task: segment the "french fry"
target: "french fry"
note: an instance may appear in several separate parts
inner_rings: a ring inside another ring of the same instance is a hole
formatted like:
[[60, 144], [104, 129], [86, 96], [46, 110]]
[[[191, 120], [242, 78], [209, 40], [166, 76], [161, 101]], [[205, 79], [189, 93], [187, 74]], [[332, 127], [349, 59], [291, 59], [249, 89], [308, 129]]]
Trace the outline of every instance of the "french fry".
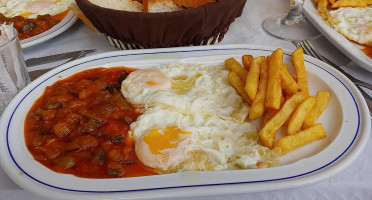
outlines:
[[314, 106], [309, 112], [306, 116], [301, 128], [306, 129], [314, 125], [321, 114], [324, 110], [329, 100], [329, 92], [324, 91], [320, 91], [318, 92], [317, 93], [315, 97], [316, 101], [316, 102]]
[[256, 119], [262, 116], [264, 112], [264, 108], [266, 93], [267, 86], [268, 66], [268, 61], [263, 61], [260, 66], [260, 80], [257, 94], [253, 100], [251, 108], [249, 112], [249, 119]]
[[326, 132], [323, 126], [319, 123], [305, 130], [299, 132], [293, 135], [286, 136], [280, 139], [275, 143], [275, 147], [277, 147], [281, 149], [281, 155], [288, 153], [288, 152], [305, 145], [320, 139], [322, 139], [326, 137]]
[[238, 61], [233, 58], [228, 58], [230, 59], [225, 60], [225, 64], [226, 68], [237, 73], [241, 80], [244, 82], [246, 81], [246, 78], [248, 73], [245, 69]]
[[335, 3], [335, 0], [329, 0], [330, 3], [333, 4]]
[[238, 74], [234, 71], [230, 71], [228, 75], [228, 80], [230, 83], [235, 89], [243, 98], [248, 104], [251, 104], [252, 102], [248, 95], [247, 94], [244, 89], [244, 84], [242, 80], [240, 78]]
[[337, 1], [333, 4], [332, 4], [331, 8], [348, 7], [367, 7], [367, 5], [365, 1], [361, 0], [339, 0]]
[[[279, 110], [271, 109], [266, 109], [267, 111], [265, 115], [263, 120], [262, 127], [270, 120], [279, 112]], [[282, 95], [281, 100], [281, 106], [279, 107], [282, 107], [285, 101], [285, 99]]]
[[270, 58], [268, 74], [268, 81], [266, 97], [265, 102], [265, 107], [278, 110], [280, 107], [280, 99], [282, 95], [280, 80], [281, 74], [281, 70], [283, 63], [283, 50], [279, 48], [275, 51], [272, 54]]
[[289, 121], [293, 113], [292, 113], [290, 117], [287, 119], [283, 125], [283, 126], [288, 127]]
[[328, 18], [328, 14], [327, 7], [329, 3], [329, 1], [327, 0], [319, 0], [317, 10], [318, 8], [318, 11], [320, 15], [323, 19], [327, 19]]
[[306, 116], [315, 104], [316, 103], [316, 99], [313, 97], [308, 97], [302, 102], [300, 104], [295, 110], [290, 117], [290, 119], [288, 125], [288, 135], [292, 135], [300, 131], [301, 129], [301, 127], [304, 121]]
[[[283, 125], [284, 126], [288, 126], [289, 120], [290, 120], [290, 116]], [[289, 97], [283, 97], [284, 101], [285, 101], [291, 97], [292, 96], [287, 96]], [[292, 112], [291, 116], [292, 114], [293, 114]]]
[[243, 55], [242, 58], [242, 62], [244, 67], [248, 72], [249, 70], [251, 65], [254, 59], [255, 58], [251, 55]]
[[317, 6], [318, 11], [324, 11], [324, 8], [325, 10], [328, 6], [330, 2], [328, 1], [330, 0], [319, 0], [318, 3], [318, 8]]
[[265, 58], [264, 56], [259, 56], [254, 59], [251, 65], [250, 69], [246, 78], [246, 81], [245, 90], [250, 98], [252, 99], [250, 100], [254, 100], [257, 93], [259, 81], [260, 71], [260, 66], [263, 60], [264, 62]]
[[287, 95], [291, 96], [296, 93], [301, 92], [301, 88], [300, 87], [289, 73], [287, 69], [284, 67], [282, 68], [281, 77], [281, 85], [282, 89], [286, 92]]
[[303, 49], [300, 47], [293, 52], [292, 57], [292, 61], [295, 69], [297, 82], [300, 87], [302, 91], [301, 92], [305, 97], [309, 96], [309, 92], [308, 87], [307, 76], [304, 61], [303, 53]]
[[367, 5], [371, 5], [372, 4], [372, 0], [364, 0], [364, 1]]
[[269, 121], [265, 124], [263, 128], [259, 131], [259, 135], [264, 146], [271, 148], [273, 148], [275, 138], [277, 130], [281, 127], [290, 116], [291, 114], [294, 110], [306, 97], [304, 97], [301, 93], [297, 93], [287, 100], [282, 107], [278, 113]]
[[[292, 61], [296, 74], [296, 78], [292, 77], [288, 71], [288, 66], [283, 63], [283, 50], [279, 48], [266, 58], [261, 56], [255, 58], [251, 55], [242, 55], [242, 61], [243, 65], [233, 58], [225, 60], [226, 68], [230, 70], [228, 77], [229, 82], [251, 107], [248, 114], [248, 118], [252, 120], [260, 118], [264, 115], [261, 129], [259, 132], [260, 139], [263, 145], [271, 149], [278, 147], [277, 150], [281, 149], [282, 155], [292, 150], [322, 138], [326, 137], [325, 128], [320, 124], [315, 124], [319, 116], [324, 110], [329, 98], [329, 93], [320, 91], [315, 97], [309, 97], [309, 92], [303, 52], [302, 48], [295, 50], [292, 55]], [[275, 140], [277, 132], [285, 123], [288, 131], [288, 136], [281, 138], [275, 143]], [[327, 5], [333, 3], [332, 0], [327, 0]], [[324, 0], [317, 0], [321, 3]], [[327, 10], [327, 6], [323, 7]]]
[[262, 127], [264, 127], [264, 125], [274, 117], [279, 111], [280, 110], [271, 109], [267, 109], [267, 110], [264, 117], [262, 124]]

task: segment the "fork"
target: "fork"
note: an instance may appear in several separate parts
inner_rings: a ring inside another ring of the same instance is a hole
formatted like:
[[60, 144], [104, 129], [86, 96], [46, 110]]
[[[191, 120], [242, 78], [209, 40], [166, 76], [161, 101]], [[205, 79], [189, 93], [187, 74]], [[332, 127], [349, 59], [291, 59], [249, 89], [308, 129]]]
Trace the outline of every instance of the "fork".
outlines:
[[74, 55], [74, 56], [65, 62], [63, 62], [63, 63], [53, 67], [54, 68], [40, 69], [42, 70], [29, 71], [29, 76], [31, 81], [32, 81], [49, 71], [60, 66], [72, 61], [80, 58], [85, 57], [86, 54], [91, 52], [90, 50], [88, 51], [82, 50], [84, 51], [79, 52], [79, 54]]
[[297, 48], [302, 47], [304, 53], [320, 60], [330, 65], [339, 71], [352, 81], [356, 86], [359, 90], [365, 99], [370, 113], [371, 118], [372, 116], [372, 97], [367, 94], [361, 87], [361, 86], [369, 89], [372, 90], [372, 85], [356, 78], [346, 72], [339, 66], [334, 63], [328, 59], [319, 54], [313, 47], [311, 43], [307, 40], [303, 41], [292, 41], [292, 42]]

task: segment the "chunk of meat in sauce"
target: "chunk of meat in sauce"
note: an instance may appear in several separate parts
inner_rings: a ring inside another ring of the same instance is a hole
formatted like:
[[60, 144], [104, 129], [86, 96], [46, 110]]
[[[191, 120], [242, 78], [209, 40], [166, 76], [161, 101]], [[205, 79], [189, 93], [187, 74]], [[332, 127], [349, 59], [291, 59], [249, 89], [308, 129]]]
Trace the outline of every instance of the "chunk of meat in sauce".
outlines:
[[89, 135], [83, 135], [78, 137], [71, 142], [67, 144], [67, 150], [72, 151], [83, 151], [95, 146], [98, 145], [98, 141], [93, 137]]

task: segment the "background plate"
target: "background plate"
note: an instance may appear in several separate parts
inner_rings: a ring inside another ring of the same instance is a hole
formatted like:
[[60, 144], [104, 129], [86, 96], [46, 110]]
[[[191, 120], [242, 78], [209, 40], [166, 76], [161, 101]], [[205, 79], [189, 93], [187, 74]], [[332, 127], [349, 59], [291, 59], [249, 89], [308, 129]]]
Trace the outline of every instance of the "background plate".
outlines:
[[[35, 161], [26, 148], [24, 138], [24, 127], [23, 122], [27, 113], [33, 102], [42, 94], [46, 87], [61, 79], [88, 68], [101, 67], [124, 66], [144, 68], [170, 62], [199, 63], [221, 65], [226, 58], [234, 57], [240, 61], [242, 54], [250, 54], [254, 56], [271, 54], [276, 48], [272, 47], [245, 45], [234, 45], [220, 46], [211, 46], [141, 50], [112, 52], [92, 56], [77, 60], [52, 70], [31, 83], [16, 96], [6, 109], [0, 121], [0, 163], [4, 170], [13, 181], [25, 189], [39, 195], [52, 199], [64, 199], [75, 200], [153, 198], [173, 197], [199, 195], [212, 195], [264, 191], [298, 187], [317, 182], [329, 177], [341, 171], [354, 161], [366, 144], [370, 131], [370, 123], [368, 110], [365, 102], [358, 90], [351, 81], [328, 65], [311, 57], [305, 56], [305, 63], [307, 68], [310, 94], [315, 95], [316, 91], [325, 90], [330, 91], [330, 101], [326, 109], [319, 119], [327, 131], [327, 137], [291, 152], [280, 158], [281, 164], [275, 167], [264, 169], [234, 170], [207, 172], [187, 172], [131, 178], [109, 179], [87, 179], [53, 172]], [[289, 64], [289, 69], [293, 71], [291, 63], [291, 52], [285, 50], [284, 63]]]
[[372, 59], [370, 58], [361, 51], [364, 47], [352, 42], [339, 33], [328, 25], [326, 23], [319, 14], [312, 1], [308, 0], [309, 1], [305, 1], [304, 8], [304, 13], [306, 16], [319, 31], [335, 46], [348, 57], [356, 63], [367, 70], [372, 72]]
[[65, 31], [73, 25], [78, 19], [73, 13], [74, 12], [70, 11], [68, 13], [62, 21], [57, 24], [47, 31], [40, 34], [27, 39], [20, 41], [22, 49], [26, 49], [40, 44], [44, 42], [57, 36]]

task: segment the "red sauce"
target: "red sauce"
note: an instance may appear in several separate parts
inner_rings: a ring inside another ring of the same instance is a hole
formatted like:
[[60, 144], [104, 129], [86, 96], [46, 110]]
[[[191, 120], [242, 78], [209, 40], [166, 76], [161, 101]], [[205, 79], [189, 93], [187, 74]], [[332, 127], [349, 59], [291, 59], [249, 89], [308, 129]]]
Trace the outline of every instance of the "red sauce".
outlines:
[[362, 49], [362, 52], [372, 59], [372, 47], [366, 47]]
[[70, 10], [67, 10], [63, 12], [54, 16], [48, 15], [39, 15], [34, 19], [28, 19], [21, 16], [18, 16], [10, 18], [5, 17], [4, 15], [0, 13], [0, 24], [4, 23], [5, 22], [14, 24], [14, 28], [17, 30], [19, 39], [22, 40], [29, 38], [42, 33], [48, 30], [57, 24], [61, 21], [62, 21], [69, 11]]
[[79, 177], [90, 178], [109, 178], [143, 176], [155, 174], [153, 170], [143, 165], [136, 156], [134, 150], [134, 142], [128, 133], [130, 124], [140, 115], [125, 99], [120, 92], [120, 83], [133, 69], [121, 67], [113, 68], [98, 68], [83, 71], [47, 87], [44, 93], [32, 106], [27, 115], [25, 122], [25, 139], [27, 147], [35, 160], [52, 170], [61, 173], [72, 174]]
[[57, 20], [62, 21], [67, 14], [68, 14], [69, 10], [67, 10], [59, 14], [52, 16], [52, 18]]

